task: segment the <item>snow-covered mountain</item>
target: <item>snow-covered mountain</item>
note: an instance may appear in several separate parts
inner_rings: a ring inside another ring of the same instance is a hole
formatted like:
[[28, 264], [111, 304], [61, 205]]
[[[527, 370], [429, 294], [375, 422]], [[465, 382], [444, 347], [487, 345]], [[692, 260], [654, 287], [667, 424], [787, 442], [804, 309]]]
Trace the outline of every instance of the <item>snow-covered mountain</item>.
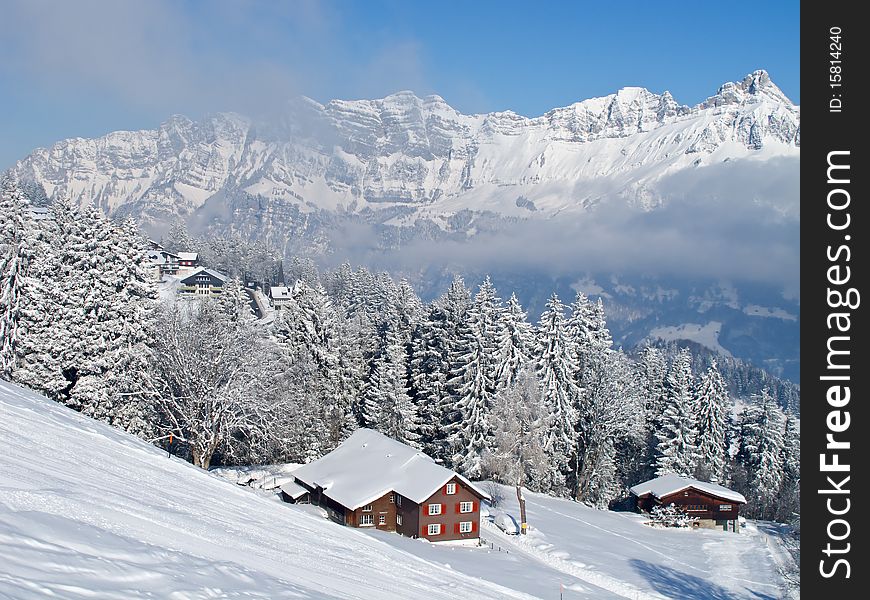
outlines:
[[65, 139], [46, 149], [37, 149], [13, 169], [23, 179], [41, 182], [50, 198], [70, 198], [80, 203], [97, 202], [108, 214], [120, 211], [153, 223], [194, 212], [217, 194], [239, 192], [298, 204], [300, 208], [357, 211], [367, 208], [401, 205], [415, 209], [403, 212], [405, 224], [424, 216], [440, 224], [460, 210], [488, 211], [520, 217], [547, 216], [584, 209], [605, 194], [617, 194], [648, 209], [661, 202], [649, 184], [674, 171], [739, 158], [767, 159], [776, 156], [798, 156], [800, 141], [800, 111], [761, 70], [738, 82], [723, 84], [715, 94], [697, 106], [682, 106], [667, 92], [659, 94], [630, 86], [605, 97], [589, 99], [530, 119], [509, 111], [471, 115], [460, 113], [438, 96], [417, 97], [406, 91], [377, 100], [332, 101], [324, 105], [304, 98], [291, 102], [279, 122], [261, 123], [236, 114], [221, 113], [196, 121], [175, 115], [155, 130], [113, 132], [98, 139]]

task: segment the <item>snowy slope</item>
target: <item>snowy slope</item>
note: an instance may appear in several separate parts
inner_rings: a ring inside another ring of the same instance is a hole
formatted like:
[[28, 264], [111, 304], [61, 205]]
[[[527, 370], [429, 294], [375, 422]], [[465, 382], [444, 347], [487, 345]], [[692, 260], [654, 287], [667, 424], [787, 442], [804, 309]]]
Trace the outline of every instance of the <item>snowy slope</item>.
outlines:
[[[740, 535], [716, 531], [674, 531], [648, 528], [640, 515], [595, 510], [573, 502], [527, 493], [530, 536], [506, 536], [490, 524], [481, 533], [494, 547], [489, 549], [437, 545], [382, 532], [349, 529], [324, 520], [302, 507], [290, 506], [173, 458], [145, 443], [6, 382], [0, 381], [0, 444], [6, 449], [0, 456], [0, 598], [126, 598], [143, 597], [180, 599], [219, 598], [555, 598], [561, 584], [565, 600], [622, 598], [756, 600], [784, 597], [775, 538], [760, 533], [751, 522]], [[516, 500], [507, 488], [503, 509], [517, 516]]]
[[163, 453], [152, 446], [6, 382], [0, 381], [0, 520], [0, 598], [126, 598], [143, 597], [175, 599], [212, 598], [459, 598], [525, 598], [529, 596], [459, 573], [354, 530], [341, 527], [254, 494]]
[[654, 188], [657, 181], [673, 172], [737, 159], [764, 160], [781, 156], [800, 156], [800, 111], [761, 70], [722, 86], [707, 100], [693, 107], [678, 104], [667, 91], [659, 94], [629, 86], [605, 97], [589, 99], [530, 118], [509, 111], [475, 115], [463, 115], [437, 96], [418, 97], [407, 91], [376, 100], [335, 100], [323, 105], [305, 98], [291, 102], [279, 122], [260, 123], [236, 114], [220, 113], [198, 121], [175, 115], [155, 130], [114, 132], [97, 139], [69, 139], [35, 151], [13, 169], [21, 178], [41, 182], [50, 197], [98, 204], [108, 213], [123, 212], [153, 223], [195, 212], [210, 198], [244, 191], [271, 201], [291, 202], [305, 211], [404, 206], [413, 210], [394, 224], [409, 224], [423, 217], [443, 226], [446, 218], [462, 210], [491, 211], [507, 216], [537, 218], [584, 210], [605, 195], [619, 196], [647, 209], [661, 202]]
[[[681, 530], [652, 528], [644, 524], [645, 518], [639, 514], [597, 510], [571, 501], [526, 492], [528, 519], [530, 530], [529, 536], [506, 536], [493, 526], [484, 528], [484, 536], [505, 546], [533, 557], [565, 574], [566, 580], [584, 585], [594, 584], [615, 594], [630, 598], [678, 598], [682, 600], [706, 600], [713, 598], [724, 600], [772, 600], [786, 597], [787, 589], [779, 570], [779, 556], [783, 553], [776, 540], [761, 532], [751, 520], [739, 534], [714, 530]], [[506, 501], [500, 508], [513, 515], [520, 514], [512, 489], [504, 488]]]

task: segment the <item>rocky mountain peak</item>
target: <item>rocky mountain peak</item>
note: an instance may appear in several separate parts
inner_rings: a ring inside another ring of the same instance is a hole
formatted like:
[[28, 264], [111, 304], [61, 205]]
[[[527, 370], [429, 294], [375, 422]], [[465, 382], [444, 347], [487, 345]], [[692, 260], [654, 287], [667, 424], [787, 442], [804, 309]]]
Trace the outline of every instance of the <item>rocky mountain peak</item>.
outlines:
[[406, 90], [373, 100], [332, 100], [324, 105], [303, 97], [289, 102], [280, 120], [256, 123], [236, 113], [219, 113], [197, 120], [175, 114], [153, 131], [117, 132], [92, 140], [76, 139], [59, 142], [49, 149], [37, 149], [14, 168], [21, 179], [41, 183], [49, 196], [87, 204], [97, 198], [105, 212], [123, 211], [149, 222], [193, 214], [218, 192], [249, 194], [316, 208], [392, 206], [417, 207], [431, 217], [486, 206], [488, 210], [529, 216], [515, 201], [520, 195], [538, 208], [534, 214], [544, 216], [584, 205], [600, 180], [644, 204], [653, 206], [644, 181], [653, 181], [662, 173], [700, 165], [720, 149], [716, 160], [739, 158], [764, 150], [769, 154], [799, 154], [800, 112], [773, 83], [765, 71], [754, 71], [739, 81], [722, 85], [716, 94], [694, 108], [679, 104], [668, 91], [658, 94], [641, 87], [625, 87], [612, 94], [571, 104], [532, 118], [508, 111], [476, 115], [461, 114], [436, 94], [421, 98]]
[[771, 79], [767, 71], [763, 70], [756, 70], [737, 82], [728, 82], [719, 87], [716, 94], [700, 104], [699, 108], [706, 108], [733, 104], [737, 105], [762, 101], [767, 101], [784, 105], [792, 108], [794, 105]]

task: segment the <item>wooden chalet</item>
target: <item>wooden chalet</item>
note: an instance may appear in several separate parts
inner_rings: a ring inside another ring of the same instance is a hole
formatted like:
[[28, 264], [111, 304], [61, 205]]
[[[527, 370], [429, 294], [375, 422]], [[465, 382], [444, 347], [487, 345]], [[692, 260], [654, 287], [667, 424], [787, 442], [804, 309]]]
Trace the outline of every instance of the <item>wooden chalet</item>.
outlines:
[[[466, 478], [438, 464], [421, 452], [371, 429], [358, 429], [337, 448], [317, 461], [301, 466], [293, 472], [297, 484], [307, 491], [310, 502], [325, 508], [332, 520], [350, 527], [367, 527], [396, 532], [409, 537], [421, 537], [433, 542], [462, 540], [475, 541], [480, 537], [480, 501], [490, 497]], [[289, 488], [293, 493], [303, 497], [299, 489]]]
[[745, 497], [739, 493], [719, 485], [695, 480], [673, 474], [669, 474], [647, 481], [630, 488], [630, 493], [634, 497], [637, 509], [643, 512], [650, 512], [656, 506], [673, 504], [690, 516], [698, 518], [697, 526], [709, 528], [720, 527], [726, 531], [739, 531], [739, 506], [746, 503]]

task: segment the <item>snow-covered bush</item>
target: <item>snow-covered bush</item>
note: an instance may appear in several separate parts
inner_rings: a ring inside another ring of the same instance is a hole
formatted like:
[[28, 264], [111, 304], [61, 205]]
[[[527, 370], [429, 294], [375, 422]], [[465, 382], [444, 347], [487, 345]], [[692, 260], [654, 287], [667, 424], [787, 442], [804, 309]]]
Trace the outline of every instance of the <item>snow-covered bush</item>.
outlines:
[[668, 505], [662, 505], [654, 507], [651, 512], [651, 524], [656, 526], [669, 527], [680, 527], [682, 528], [689, 527], [694, 523], [698, 521], [698, 518], [690, 516], [682, 509], [672, 503]]

